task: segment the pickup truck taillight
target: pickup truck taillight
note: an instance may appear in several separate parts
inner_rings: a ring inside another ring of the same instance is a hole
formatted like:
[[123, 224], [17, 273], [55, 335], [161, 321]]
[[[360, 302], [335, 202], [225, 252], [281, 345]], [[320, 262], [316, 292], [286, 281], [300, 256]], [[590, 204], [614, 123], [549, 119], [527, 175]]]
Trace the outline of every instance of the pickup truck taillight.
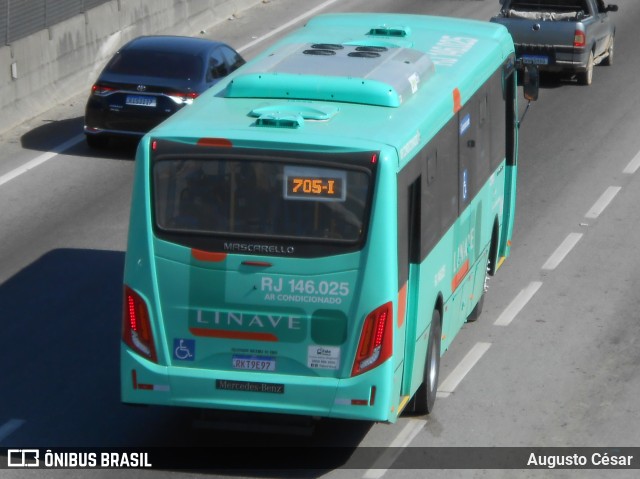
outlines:
[[584, 47], [586, 44], [586, 35], [584, 31], [579, 29], [576, 29], [574, 35], [574, 47]]

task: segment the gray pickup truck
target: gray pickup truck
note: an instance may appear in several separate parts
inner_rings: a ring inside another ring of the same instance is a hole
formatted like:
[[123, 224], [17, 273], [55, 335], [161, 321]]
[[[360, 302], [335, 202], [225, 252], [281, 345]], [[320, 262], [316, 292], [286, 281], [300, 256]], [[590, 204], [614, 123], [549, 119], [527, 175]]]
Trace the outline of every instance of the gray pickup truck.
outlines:
[[594, 64], [612, 65], [613, 60], [615, 32], [615, 26], [608, 13], [618, 11], [617, 5], [605, 5], [604, 0], [500, 0], [502, 7], [500, 13], [490, 20], [505, 25], [513, 37], [516, 49], [516, 55], [522, 64], [535, 64], [542, 70], [575, 73], [580, 84], [590, 85], [592, 81]]

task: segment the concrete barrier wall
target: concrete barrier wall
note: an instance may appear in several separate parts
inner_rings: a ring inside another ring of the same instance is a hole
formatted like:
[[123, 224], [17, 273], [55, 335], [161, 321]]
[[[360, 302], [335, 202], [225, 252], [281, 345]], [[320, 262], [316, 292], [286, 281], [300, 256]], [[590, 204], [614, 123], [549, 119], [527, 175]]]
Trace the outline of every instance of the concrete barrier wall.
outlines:
[[17, 125], [82, 92], [89, 93], [89, 88], [107, 61], [120, 46], [136, 36], [159, 33], [194, 36], [200, 31], [226, 19], [235, 13], [259, 4], [261, 0], [113, 0], [66, 21], [0, 48], [0, 134]]

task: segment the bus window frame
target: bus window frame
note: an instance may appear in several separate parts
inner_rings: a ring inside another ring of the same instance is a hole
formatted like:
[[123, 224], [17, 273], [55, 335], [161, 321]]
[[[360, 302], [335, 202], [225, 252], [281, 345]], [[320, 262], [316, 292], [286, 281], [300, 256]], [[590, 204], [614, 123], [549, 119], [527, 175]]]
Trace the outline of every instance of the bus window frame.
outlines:
[[[240, 251], [240, 253], [264, 256], [285, 256], [295, 258], [316, 258], [356, 252], [362, 250], [368, 241], [376, 186], [378, 184], [380, 151], [362, 151], [332, 152], [271, 150], [262, 148], [233, 148], [195, 145], [175, 142], [168, 140], [153, 139], [149, 142], [156, 142], [156, 149], [150, 152], [149, 178], [151, 205], [150, 211], [154, 237], [166, 241], [186, 247], [212, 252], [239, 252], [225, 250], [225, 244], [245, 244], [266, 246], [257, 252], [253, 251]], [[287, 236], [275, 237], [261, 234], [235, 233], [222, 234], [197, 231], [178, 231], [162, 228], [157, 222], [155, 179], [155, 165], [161, 161], [182, 160], [190, 159], [203, 161], [224, 159], [231, 160], [272, 162], [284, 165], [305, 166], [365, 172], [369, 178], [369, 182], [365, 208], [362, 217], [362, 230], [358, 239], [352, 240]], [[179, 145], [180, 153], [172, 152], [173, 145]], [[304, 153], [312, 155], [318, 159], [303, 158]], [[187, 145], [191, 147], [191, 151], [186, 150]], [[374, 156], [378, 161], [371, 161]]]

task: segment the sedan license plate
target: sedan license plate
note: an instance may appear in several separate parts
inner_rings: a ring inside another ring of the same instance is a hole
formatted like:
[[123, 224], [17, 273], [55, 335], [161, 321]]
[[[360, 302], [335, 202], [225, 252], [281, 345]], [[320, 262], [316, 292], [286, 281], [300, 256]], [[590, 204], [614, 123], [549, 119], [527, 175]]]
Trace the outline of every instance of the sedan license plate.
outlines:
[[261, 371], [276, 371], [276, 360], [272, 357], [253, 356], [245, 355], [234, 355], [232, 358], [232, 365], [234, 369]]
[[523, 55], [522, 57], [523, 63], [527, 64], [540, 65], [546, 65], [550, 62], [547, 56], [539, 55]]
[[152, 107], [156, 107], [156, 97], [148, 95], [127, 95], [126, 100], [127, 105], [139, 106]]

